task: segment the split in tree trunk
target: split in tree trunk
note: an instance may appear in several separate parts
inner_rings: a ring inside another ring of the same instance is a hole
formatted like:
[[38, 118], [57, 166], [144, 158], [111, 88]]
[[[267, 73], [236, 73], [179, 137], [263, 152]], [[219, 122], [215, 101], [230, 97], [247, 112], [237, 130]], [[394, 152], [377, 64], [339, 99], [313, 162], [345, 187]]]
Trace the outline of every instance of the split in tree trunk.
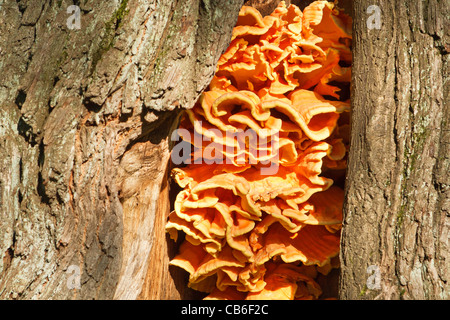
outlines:
[[[212, 78], [218, 58], [227, 47], [242, 1], [136, 1], [79, 1], [80, 29], [76, 25], [76, 11], [68, 10], [73, 1], [7, 1], [0, 5], [0, 219], [0, 299], [173, 299], [194, 297], [183, 285], [184, 278], [166, 265], [174, 251], [162, 229], [169, 210], [167, 178], [171, 132], [177, 125], [177, 110], [191, 107]], [[382, 28], [368, 30], [368, 20], [377, 10], [368, 12], [371, 1], [355, 0], [353, 4], [353, 88], [352, 141], [346, 191], [341, 258], [340, 295], [342, 299], [449, 299], [449, 293], [449, 161], [448, 30], [449, 5], [444, 1], [394, 2], [378, 1]], [[268, 14], [277, 1], [250, 0], [255, 5], [266, 3]], [[380, 274], [380, 290], [372, 281]], [[303, 8], [306, 1], [290, 1]], [[80, 287], [73, 281], [80, 272]], [[154, 281], [158, 276], [163, 286]]]

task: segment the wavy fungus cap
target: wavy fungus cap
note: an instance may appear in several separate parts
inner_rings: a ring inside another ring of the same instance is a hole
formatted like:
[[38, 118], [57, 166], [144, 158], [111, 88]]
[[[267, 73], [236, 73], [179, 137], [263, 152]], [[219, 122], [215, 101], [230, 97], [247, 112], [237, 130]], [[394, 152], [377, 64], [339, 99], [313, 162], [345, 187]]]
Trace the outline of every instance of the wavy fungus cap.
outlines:
[[[343, 178], [349, 145], [349, 101], [341, 100], [341, 89], [349, 84], [351, 76], [350, 32], [351, 20], [330, 2], [317, 0], [302, 11], [294, 5], [287, 7], [283, 1], [271, 15], [264, 17], [253, 7], [242, 7], [229, 47], [219, 59], [216, 72], [209, 86], [192, 109], [185, 111], [180, 123], [180, 138], [191, 147], [185, 165], [172, 170], [172, 178], [182, 189], [177, 196], [165, 229], [173, 240], [184, 237], [177, 256], [169, 263], [189, 272], [189, 287], [208, 293], [207, 299], [319, 299], [323, 292], [316, 277], [328, 275], [333, 268], [337, 268], [344, 190], [334, 182]], [[263, 169], [269, 164], [276, 166], [276, 170], [268, 175]]]

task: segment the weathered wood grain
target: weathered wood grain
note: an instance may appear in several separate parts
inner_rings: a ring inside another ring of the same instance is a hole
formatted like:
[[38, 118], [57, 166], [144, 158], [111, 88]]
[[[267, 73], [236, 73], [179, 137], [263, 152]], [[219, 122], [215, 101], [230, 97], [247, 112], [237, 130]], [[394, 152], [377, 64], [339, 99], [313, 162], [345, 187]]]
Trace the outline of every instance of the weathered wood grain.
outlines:
[[[179, 109], [191, 107], [213, 76], [218, 58], [228, 45], [242, 1], [149, 1], [127, 0], [78, 2], [80, 10], [80, 29], [70, 29], [67, 24], [71, 14], [66, 11], [73, 1], [6, 1], [0, 4], [0, 186], [0, 299], [136, 299], [142, 292], [149, 265], [149, 255], [154, 244], [168, 245], [157, 238], [161, 232], [154, 232], [154, 224], [160, 217], [157, 212], [161, 188], [169, 158], [169, 137]], [[81, 284], [80, 289], [69, 289], [67, 282], [72, 274], [66, 272], [71, 265], [80, 268]], [[169, 297], [163, 292], [150, 297], [163, 299]]]
[[[350, 156], [348, 170], [344, 221], [341, 248], [341, 271], [340, 294], [342, 299], [449, 299], [449, 272], [450, 268], [449, 245], [450, 205], [449, 157], [450, 153], [448, 73], [449, 49], [448, 25], [449, 5], [446, 1], [377, 2], [381, 15], [381, 29], [368, 29], [367, 20], [375, 11], [367, 12], [367, 8], [374, 2], [363, 0], [353, 2], [354, 8], [352, 86], [352, 127]], [[378, 268], [380, 276], [380, 289], [374, 288], [373, 275], [373, 268]]]

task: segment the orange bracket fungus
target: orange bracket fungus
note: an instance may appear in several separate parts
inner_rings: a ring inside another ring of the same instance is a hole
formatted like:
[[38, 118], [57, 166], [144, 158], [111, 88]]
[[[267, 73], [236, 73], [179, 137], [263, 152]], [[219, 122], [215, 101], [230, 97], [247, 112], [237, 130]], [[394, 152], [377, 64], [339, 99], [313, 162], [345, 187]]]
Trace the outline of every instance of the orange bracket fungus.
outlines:
[[182, 189], [177, 196], [165, 229], [174, 240], [184, 236], [178, 253], [170, 263], [189, 272], [189, 287], [206, 293], [206, 299], [313, 299], [330, 298], [323, 295], [324, 288], [319, 280], [339, 266], [338, 258], [344, 193], [341, 185], [345, 174], [349, 139], [349, 86], [351, 75], [351, 19], [333, 3], [326, 1], [315, 1], [302, 11], [294, 5], [287, 7], [283, 1], [271, 15], [264, 17], [254, 8], [245, 6], [241, 9], [229, 48], [220, 58], [214, 78], [195, 106], [183, 114], [177, 134], [182, 141], [173, 150], [172, 158], [176, 164], [185, 164], [172, 170], [172, 178]]

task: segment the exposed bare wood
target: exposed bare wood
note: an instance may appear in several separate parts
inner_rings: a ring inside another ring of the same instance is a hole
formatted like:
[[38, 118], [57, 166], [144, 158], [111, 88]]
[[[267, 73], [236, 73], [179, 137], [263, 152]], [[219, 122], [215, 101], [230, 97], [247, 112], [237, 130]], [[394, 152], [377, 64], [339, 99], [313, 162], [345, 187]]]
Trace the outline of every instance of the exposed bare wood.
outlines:
[[[131, 0], [111, 1], [79, 1], [80, 28], [69, 28], [71, 1], [41, 1], [2, 1], [0, 8], [0, 106], [0, 299], [135, 299], [141, 294], [149, 263], [148, 257], [154, 245], [168, 246], [160, 232], [154, 232], [154, 224], [160, 217], [157, 210], [169, 156], [169, 136], [176, 119], [176, 109], [190, 108], [213, 75], [218, 57], [226, 49], [242, 1], [144, 1]], [[69, 266], [80, 268], [81, 288], [72, 290], [68, 287]], [[151, 297], [166, 298], [163, 293]]]

